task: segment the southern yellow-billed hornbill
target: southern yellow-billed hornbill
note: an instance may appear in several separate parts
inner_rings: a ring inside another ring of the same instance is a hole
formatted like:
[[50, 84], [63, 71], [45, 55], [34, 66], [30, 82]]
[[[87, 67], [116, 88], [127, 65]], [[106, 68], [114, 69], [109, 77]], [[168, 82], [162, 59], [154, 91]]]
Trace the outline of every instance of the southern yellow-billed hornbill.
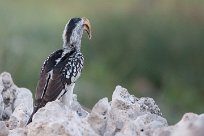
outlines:
[[71, 18], [65, 26], [64, 31], [62, 36], [63, 38], [63, 49], [60, 49], [54, 52], [45, 60], [43, 65], [41, 69], [40, 77], [37, 86], [35, 96], [34, 108], [30, 118], [27, 124], [29, 124], [32, 120], [33, 115], [37, 112], [38, 109], [46, 105], [47, 102], [57, 100], [55, 99], [60, 99], [65, 104], [69, 106], [71, 103], [73, 91], [74, 86], [76, 81], [79, 77], [81, 73], [83, 66], [84, 59], [82, 54], [80, 50], [81, 46], [81, 40], [84, 29], [88, 34], [90, 40], [91, 38], [91, 28], [89, 20], [85, 18]]

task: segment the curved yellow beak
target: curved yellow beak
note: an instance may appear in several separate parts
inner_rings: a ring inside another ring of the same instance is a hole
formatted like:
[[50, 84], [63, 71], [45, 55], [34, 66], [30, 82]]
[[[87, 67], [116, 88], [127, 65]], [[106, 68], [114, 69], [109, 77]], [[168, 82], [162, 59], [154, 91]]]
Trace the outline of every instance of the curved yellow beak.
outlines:
[[90, 22], [87, 18], [83, 17], [82, 19], [84, 20], [83, 27], [83, 29], [87, 32], [88, 36], [88, 37], [90, 40], [92, 36], [91, 33], [91, 26]]

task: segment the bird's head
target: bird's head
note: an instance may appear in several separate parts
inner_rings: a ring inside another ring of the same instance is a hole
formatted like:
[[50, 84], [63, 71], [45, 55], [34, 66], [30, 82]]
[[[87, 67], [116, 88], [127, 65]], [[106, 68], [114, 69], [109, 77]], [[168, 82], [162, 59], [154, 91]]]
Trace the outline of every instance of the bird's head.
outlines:
[[91, 39], [91, 26], [89, 20], [86, 18], [73, 18], [68, 21], [68, 22], [65, 26], [64, 31], [62, 36], [63, 38], [63, 46], [64, 50], [68, 51], [69, 52], [73, 50], [75, 50], [80, 51], [81, 41], [82, 36], [83, 34], [83, 30], [85, 30], [88, 34], [89, 39]]

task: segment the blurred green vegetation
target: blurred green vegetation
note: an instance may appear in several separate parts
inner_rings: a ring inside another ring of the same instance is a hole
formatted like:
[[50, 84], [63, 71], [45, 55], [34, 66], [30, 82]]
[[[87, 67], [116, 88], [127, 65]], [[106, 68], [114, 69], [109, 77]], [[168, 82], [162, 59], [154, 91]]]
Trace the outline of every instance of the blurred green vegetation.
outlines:
[[114, 87], [119, 84], [127, 88], [133, 94], [139, 97], [144, 96], [153, 97], [159, 105], [164, 115], [168, 120], [170, 124], [178, 121], [185, 112], [193, 112], [200, 113], [204, 112], [203, 102], [204, 88], [204, 8], [204, 1], [200, 0], [127, 0], [98, 1], [91, 0], [87, 1], [79, 0], [72, 1], [66, 0], [58, 0], [43, 1], [37, 0], [33, 1], [29, 0], [19, 0], [15, 1], [9, 0], [0, 0], [0, 71], [7, 71], [11, 73], [17, 85], [29, 88], [34, 92], [42, 63], [49, 54], [57, 49], [62, 47], [62, 40], [61, 36], [64, 26], [70, 18], [85, 16], [91, 20], [93, 37], [91, 41], [88, 40], [86, 34], [83, 38], [82, 45], [82, 51], [85, 57], [85, 65], [83, 73], [75, 88], [79, 101], [86, 106], [90, 107], [101, 98], [108, 96], [110, 100]]

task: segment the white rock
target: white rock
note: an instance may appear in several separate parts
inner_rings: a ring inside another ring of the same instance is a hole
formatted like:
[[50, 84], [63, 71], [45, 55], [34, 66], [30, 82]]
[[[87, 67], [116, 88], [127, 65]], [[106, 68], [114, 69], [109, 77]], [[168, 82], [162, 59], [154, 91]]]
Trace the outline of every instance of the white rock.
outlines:
[[11, 116], [10, 117], [9, 122], [8, 120], [9, 124], [9, 129], [13, 129], [17, 127], [25, 127], [28, 120], [30, 116], [29, 109], [25, 108], [27, 107], [22, 104], [20, 105], [18, 105], [15, 109]]
[[134, 122], [136, 130], [136, 133], [142, 136], [142, 135], [147, 136], [151, 136], [155, 130], [155, 129], [160, 128], [167, 126], [168, 126], [166, 119], [163, 118], [157, 115], [148, 113], [137, 117], [136, 121], [135, 119]]
[[9, 135], [7, 136], [27, 136], [27, 132], [26, 132], [25, 128], [17, 128], [9, 131]]
[[129, 94], [129, 92], [127, 91], [128, 90], [120, 86], [116, 86], [116, 87], [112, 95], [112, 101], [117, 100], [119, 100], [130, 104], [134, 104], [137, 100], [138, 99], [134, 96]]
[[16, 99], [14, 103], [14, 108], [18, 108], [16, 107], [23, 105], [24, 109], [29, 113], [27, 114], [31, 114], [33, 110], [33, 100], [31, 91], [25, 88], [18, 88], [16, 94]]
[[52, 136], [62, 135], [77, 136], [97, 136], [97, 135], [87, 122], [85, 118], [81, 118], [76, 112], [70, 109], [64, 105], [59, 101], [54, 101], [46, 104], [46, 106], [42, 108], [33, 116], [33, 120], [27, 127], [28, 136], [43, 136], [47, 135]]
[[[93, 108], [90, 113], [83, 109], [77, 100], [77, 96], [73, 94], [73, 100], [72, 105], [68, 107], [59, 101], [48, 102], [45, 107], [41, 108], [33, 117], [33, 121], [26, 128], [25, 125], [32, 111], [32, 95], [30, 91], [24, 88], [18, 88], [15, 84], [9, 85], [8, 80], [4, 80], [4, 83], [1, 80], [5, 79], [9, 79], [10, 83], [11, 83], [12, 78], [7, 75], [2, 79], [2, 73], [0, 77], [0, 91], [7, 88], [8, 92], [5, 95], [11, 97], [12, 86], [15, 91], [15, 100], [13, 104], [14, 110], [8, 121], [0, 122], [0, 136], [8, 135], [11, 136], [47, 136], [45, 135], [54, 136], [204, 136], [204, 114], [199, 115], [191, 113], [185, 114], [180, 122], [172, 126], [168, 126], [166, 119], [162, 117], [159, 107], [155, 103], [155, 101], [151, 98], [146, 97], [138, 98], [128, 93], [127, 89], [117, 86], [113, 93], [111, 102], [110, 103], [106, 97], [98, 101]], [[5, 114], [7, 110], [3, 105], [2, 107]], [[0, 102], [4, 103], [3, 98], [0, 97]], [[8, 83], [6, 87], [5, 88], [5, 83]], [[10, 108], [8, 111], [12, 111]]]
[[[1, 78], [0, 78], [0, 95], [2, 93], [3, 90], [4, 89], [3, 84], [2, 85]], [[1, 77], [1, 76], [0, 76]]]
[[113, 136], [118, 135], [116, 136], [129, 135], [133, 136], [142, 135], [147, 135], [147, 136], [152, 134], [156, 128], [160, 128], [166, 126], [167, 126], [167, 120], [158, 115], [161, 115], [160, 111], [158, 107], [155, 103], [153, 99], [147, 98], [137, 98], [134, 96], [130, 95], [126, 89], [121, 87], [122, 86], [117, 86], [112, 96], [111, 108], [107, 124], [106, 130], [104, 134], [106, 136]]
[[0, 86], [3, 87], [2, 76], [2, 74], [0, 74]]
[[13, 129], [17, 127], [22, 127], [26, 124], [29, 117], [32, 112], [33, 108], [33, 102], [32, 95], [31, 91], [25, 88], [18, 88], [14, 83], [12, 78], [10, 74], [6, 72], [3, 72], [0, 76], [0, 81], [2, 86], [0, 86], [0, 110], [0, 119], [3, 120], [9, 120], [6, 122], [9, 129]]
[[158, 129], [158, 131], [157, 129], [153, 135], [154, 136], [204, 136], [204, 114], [199, 115], [192, 113], [186, 113], [180, 121], [175, 125], [170, 126]]
[[33, 108], [33, 103], [32, 94], [29, 89], [23, 88], [17, 88], [16, 97], [16, 98], [13, 105], [14, 105], [14, 110], [10, 117], [9, 122], [9, 128], [12, 129], [16, 128], [17, 127], [24, 127], [26, 124], [32, 112]]
[[[0, 120], [3, 120], [2, 117], [4, 110], [4, 104], [3, 100], [2, 95], [0, 95]], [[1, 91], [0, 93], [1, 94]]]
[[75, 94], [73, 94], [72, 102], [71, 105], [71, 109], [77, 112], [78, 115], [83, 118], [87, 117], [87, 116], [89, 113], [85, 110], [84, 110], [77, 100], [77, 95]]
[[4, 120], [8, 120], [10, 117], [13, 111], [14, 111], [13, 104], [16, 97], [15, 95], [16, 91], [16, 87], [17, 88], [14, 84], [11, 76], [8, 72], [4, 72], [0, 74], [1, 84], [0, 90], [1, 94], [1, 96], [3, 99], [3, 107], [0, 108], [4, 110], [2, 111], [1, 112], [1, 119]]
[[7, 136], [9, 132], [7, 127], [6, 126], [5, 122], [1, 121], [0, 122], [0, 136]]
[[164, 127], [156, 129], [152, 135], [155, 136], [171, 136], [171, 134], [174, 130], [174, 126], [167, 126], [169, 127]]
[[96, 133], [100, 135], [104, 135], [104, 133], [106, 129], [107, 123], [107, 119], [109, 115], [110, 108], [110, 104], [108, 102], [108, 98], [104, 98], [100, 100], [99, 101], [99, 102], [95, 104], [95, 105], [92, 110], [88, 118], [88, 122], [95, 131]]
[[10, 73], [6, 72], [2, 72], [0, 75], [0, 81], [1, 79], [0, 84], [0, 85], [6, 88], [6, 89], [9, 88], [14, 85], [13, 80]]
[[8, 120], [12, 114], [13, 110], [13, 108], [11, 106], [7, 107], [6, 107], [4, 103], [4, 108], [2, 114], [2, 119], [4, 120]]
[[140, 106], [140, 111], [143, 112], [149, 112], [153, 114], [155, 114], [161, 116], [162, 114], [160, 111], [159, 106], [158, 108], [158, 104], [157, 106], [155, 102], [152, 98], [146, 97], [142, 97], [140, 98], [139, 98], [137, 102]]
[[187, 113], [183, 116], [182, 120], [175, 125], [175, 129], [172, 133], [172, 136], [182, 136], [180, 135], [189, 136], [204, 136], [204, 114], [199, 115], [192, 113]]

